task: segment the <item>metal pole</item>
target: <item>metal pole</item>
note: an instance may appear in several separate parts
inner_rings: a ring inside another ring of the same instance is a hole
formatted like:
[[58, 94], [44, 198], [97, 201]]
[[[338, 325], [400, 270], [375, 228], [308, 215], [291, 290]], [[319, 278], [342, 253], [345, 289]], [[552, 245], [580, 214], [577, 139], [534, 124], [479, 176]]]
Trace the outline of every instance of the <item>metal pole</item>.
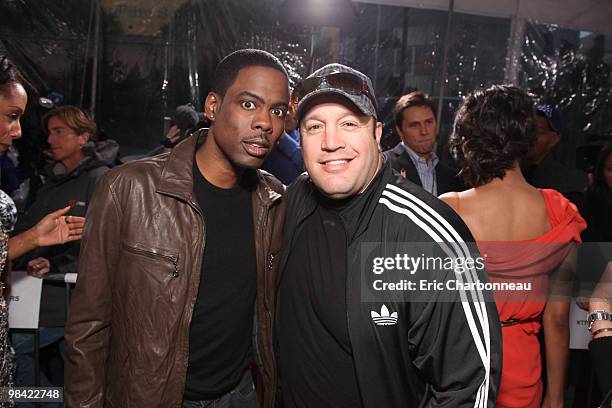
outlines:
[[36, 387], [41, 385], [40, 370], [40, 333], [39, 328], [37, 328], [34, 333], [34, 341], [35, 363], [35, 383]]
[[[448, 58], [448, 54], [450, 47], [452, 30], [452, 26], [454, 10], [454, 0], [449, 0], [449, 6], [446, 30], [445, 35], [445, 41], [443, 51], [443, 55], [442, 68], [440, 78], [440, 86], [438, 103], [437, 112], [437, 130], [439, 130], [442, 122], [443, 112], [442, 112], [446, 78], [447, 72]], [[439, 137], [439, 131], [438, 133], [438, 139]]]
[[377, 7], [377, 15], [376, 36], [376, 40], [374, 60], [374, 68], [373, 83], [374, 89], [376, 89], [378, 68], [378, 63], [380, 35], [381, 15], [381, 7], [379, 4]]
[[[163, 66], [164, 68], [163, 79], [161, 91], [162, 105], [164, 116], [164, 135], [169, 131], [171, 116], [169, 104], [170, 99], [170, 87], [169, 87], [171, 79], [169, 71], [172, 63], [174, 60], [174, 27], [175, 21], [174, 10], [173, 8], [168, 23], [168, 28], [166, 40], [164, 46]], [[174, 111], [173, 107], [171, 111]]]
[[311, 42], [309, 64], [309, 69], [308, 71], [309, 73], [314, 71], [314, 64], [315, 54], [314, 56], [315, 50], [315, 26], [311, 26], [311, 37], [310, 35]]
[[95, 4], [96, 3], [92, 2], [90, 7], [90, 11], [88, 23], [88, 29], [87, 34], [85, 51], [83, 67], [83, 71], [80, 90], [79, 105], [81, 107], [83, 106], [84, 98], [84, 93], [85, 89], [87, 68], [89, 56], [90, 47], [91, 33], [93, 23], [93, 19], [95, 10]]
[[517, 0], [515, 14], [512, 19], [511, 37], [510, 37], [508, 45], [507, 61], [505, 77], [505, 83], [518, 84], [518, 77], [520, 62], [520, 58], [522, 53], [523, 39], [525, 34], [526, 22], [525, 18], [520, 17], [520, 0]]
[[66, 321], [68, 320], [69, 314], [70, 296], [70, 292], [71, 286], [70, 288], [70, 283], [66, 282], [65, 284], [66, 288], [65, 297], [65, 311]]
[[95, 0], [96, 4], [96, 15], [94, 37], [94, 48], [93, 53], [92, 74], [91, 94], [90, 105], [90, 110], [92, 117], [95, 117], [96, 102], [97, 96], [98, 69], [99, 59], [100, 26], [101, 24], [101, 9], [99, 0]]
[[401, 60], [401, 75], [402, 75], [400, 83], [401, 83], [401, 92], [403, 95], [405, 88], [405, 82], [406, 74], [405, 74], [407, 46], [408, 34], [408, 8], [404, 7], [403, 13], [402, 32], [402, 37]]
[[202, 103], [200, 99], [200, 92], [199, 79], [197, 67], [197, 27], [196, 14], [192, 13], [188, 23], [188, 31], [189, 51], [187, 52], [188, 58], [189, 77], [190, 83], [190, 94], [192, 102], [198, 111], [201, 111]]

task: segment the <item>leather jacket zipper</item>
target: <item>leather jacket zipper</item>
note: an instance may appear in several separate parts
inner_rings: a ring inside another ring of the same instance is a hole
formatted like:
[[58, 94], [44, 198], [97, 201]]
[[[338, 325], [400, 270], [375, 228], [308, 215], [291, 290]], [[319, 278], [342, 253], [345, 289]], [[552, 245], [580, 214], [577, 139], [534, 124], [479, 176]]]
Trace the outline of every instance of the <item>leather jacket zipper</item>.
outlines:
[[151, 251], [125, 245], [127, 251], [139, 254], [150, 257], [159, 258], [169, 261], [173, 264], [174, 270], [172, 276], [176, 278], [179, 277], [178, 256], [174, 255], [167, 255], [156, 252]]
[[[259, 322], [257, 316], [257, 312], [258, 306], [256, 301], [255, 309], [254, 336], [253, 335], [254, 349], [254, 353], [256, 364], [262, 368], [262, 372], [266, 372], [263, 369], [265, 366], [260, 348], [259, 336], [261, 328], [259, 326]], [[271, 265], [270, 259], [271, 255], [269, 255], [267, 261], [264, 266], [264, 274], [267, 274], [269, 269], [269, 265]], [[270, 320], [271, 318], [271, 314], [269, 310], [264, 305], [263, 309]], [[274, 362], [274, 355], [273, 360]]]
[[270, 272], [272, 269], [273, 263], [275, 256], [274, 258], [274, 254], [270, 254], [268, 255], [268, 259], [267, 270]]
[[172, 256], [170, 257], [174, 265], [174, 271], [172, 275], [172, 276], [176, 278], [179, 277], [178, 264], [178, 256]]
[[[269, 276], [272, 272], [273, 264], [275, 258], [274, 254], [270, 253], [268, 256], [268, 261], [266, 265], [266, 272], [265, 277]], [[266, 308], [266, 311], [268, 315], [268, 317], [272, 323], [274, 322], [272, 314], [270, 310]], [[273, 285], [275, 284], [274, 280], [271, 284]], [[274, 353], [273, 355], [273, 361], [274, 359]]]

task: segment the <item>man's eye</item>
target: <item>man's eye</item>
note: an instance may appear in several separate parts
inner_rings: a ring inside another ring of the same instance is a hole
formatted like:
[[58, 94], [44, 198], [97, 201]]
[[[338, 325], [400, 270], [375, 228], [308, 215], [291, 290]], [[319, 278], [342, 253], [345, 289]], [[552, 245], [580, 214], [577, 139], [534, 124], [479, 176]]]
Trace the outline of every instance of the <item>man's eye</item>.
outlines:
[[15, 121], [19, 119], [19, 115], [15, 113], [11, 113], [6, 116], [8, 117], [10, 121]]
[[307, 127], [307, 131], [311, 132], [312, 131], [316, 131], [321, 129], [321, 125], [319, 124], [313, 124], [308, 126]]
[[244, 109], [248, 110], [252, 110], [255, 109], [255, 104], [251, 101], [243, 101], [242, 103], [241, 101], [241, 105]]
[[284, 117], [285, 113], [285, 111], [284, 110], [279, 108], [274, 108], [276, 109], [272, 109], [271, 113], [275, 116], [280, 117], [280, 118]]
[[343, 125], [346, 127], [357, 127], [358, 125], [357, 123], [353, 122], [345, 122]]

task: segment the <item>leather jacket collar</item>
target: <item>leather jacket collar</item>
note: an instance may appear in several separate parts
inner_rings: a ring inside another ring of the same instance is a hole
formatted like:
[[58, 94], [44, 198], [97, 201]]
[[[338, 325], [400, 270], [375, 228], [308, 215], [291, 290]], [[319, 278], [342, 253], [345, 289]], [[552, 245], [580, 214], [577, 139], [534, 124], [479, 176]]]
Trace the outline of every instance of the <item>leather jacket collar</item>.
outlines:
[[[196, 151], [204, 141], [209, 129], [201, 129], [179, 144], [171, 151], [162, 171], [161, 180], [157, 189], [157, 193], [172, 196], [180, 199], [189, 203], [194, 207], [199, 208], [193, 192], [194, 190], [192, 171]], [[271, 206], [276, 200], [280, 199], [282, 191], [267, 178], [263, 175], [261, 170], [255, 170], [251, 175], [256, 178], [257, 182], [256, 193], [263, 205], [267, 207]]]

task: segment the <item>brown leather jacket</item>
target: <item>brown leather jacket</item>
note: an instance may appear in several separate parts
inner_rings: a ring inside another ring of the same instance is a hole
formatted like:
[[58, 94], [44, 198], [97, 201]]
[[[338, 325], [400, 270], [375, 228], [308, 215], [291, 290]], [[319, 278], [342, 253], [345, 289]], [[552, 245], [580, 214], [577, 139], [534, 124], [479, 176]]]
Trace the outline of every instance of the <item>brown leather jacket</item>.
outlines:
[[[193, 193], [192, 168], [196, 149], [206, 136], [206, 131], [201, 131], [176, 147], [171, 153], [126, 164], [109, 172], [101, 178], [90, 205], [81, 250], [78, 282], [74, 291], [65, 336], [67, 346], [66, 355], [65, 397], [68, 407], [181, 407], [188, 362], [190, 322], [199, 287], [205, 236], [204, 220]], [[275, 364], [272, 352], [272, 324], [275, 302], [275, 278], [285, 207], [284, 186], [270, 175], [256, 170], [257, 186], [253, 193], [253, 202], [257, 271], [256, 317], [254, 347], [264, 383], [264, 407], [272, 407], [276, 387]]]

